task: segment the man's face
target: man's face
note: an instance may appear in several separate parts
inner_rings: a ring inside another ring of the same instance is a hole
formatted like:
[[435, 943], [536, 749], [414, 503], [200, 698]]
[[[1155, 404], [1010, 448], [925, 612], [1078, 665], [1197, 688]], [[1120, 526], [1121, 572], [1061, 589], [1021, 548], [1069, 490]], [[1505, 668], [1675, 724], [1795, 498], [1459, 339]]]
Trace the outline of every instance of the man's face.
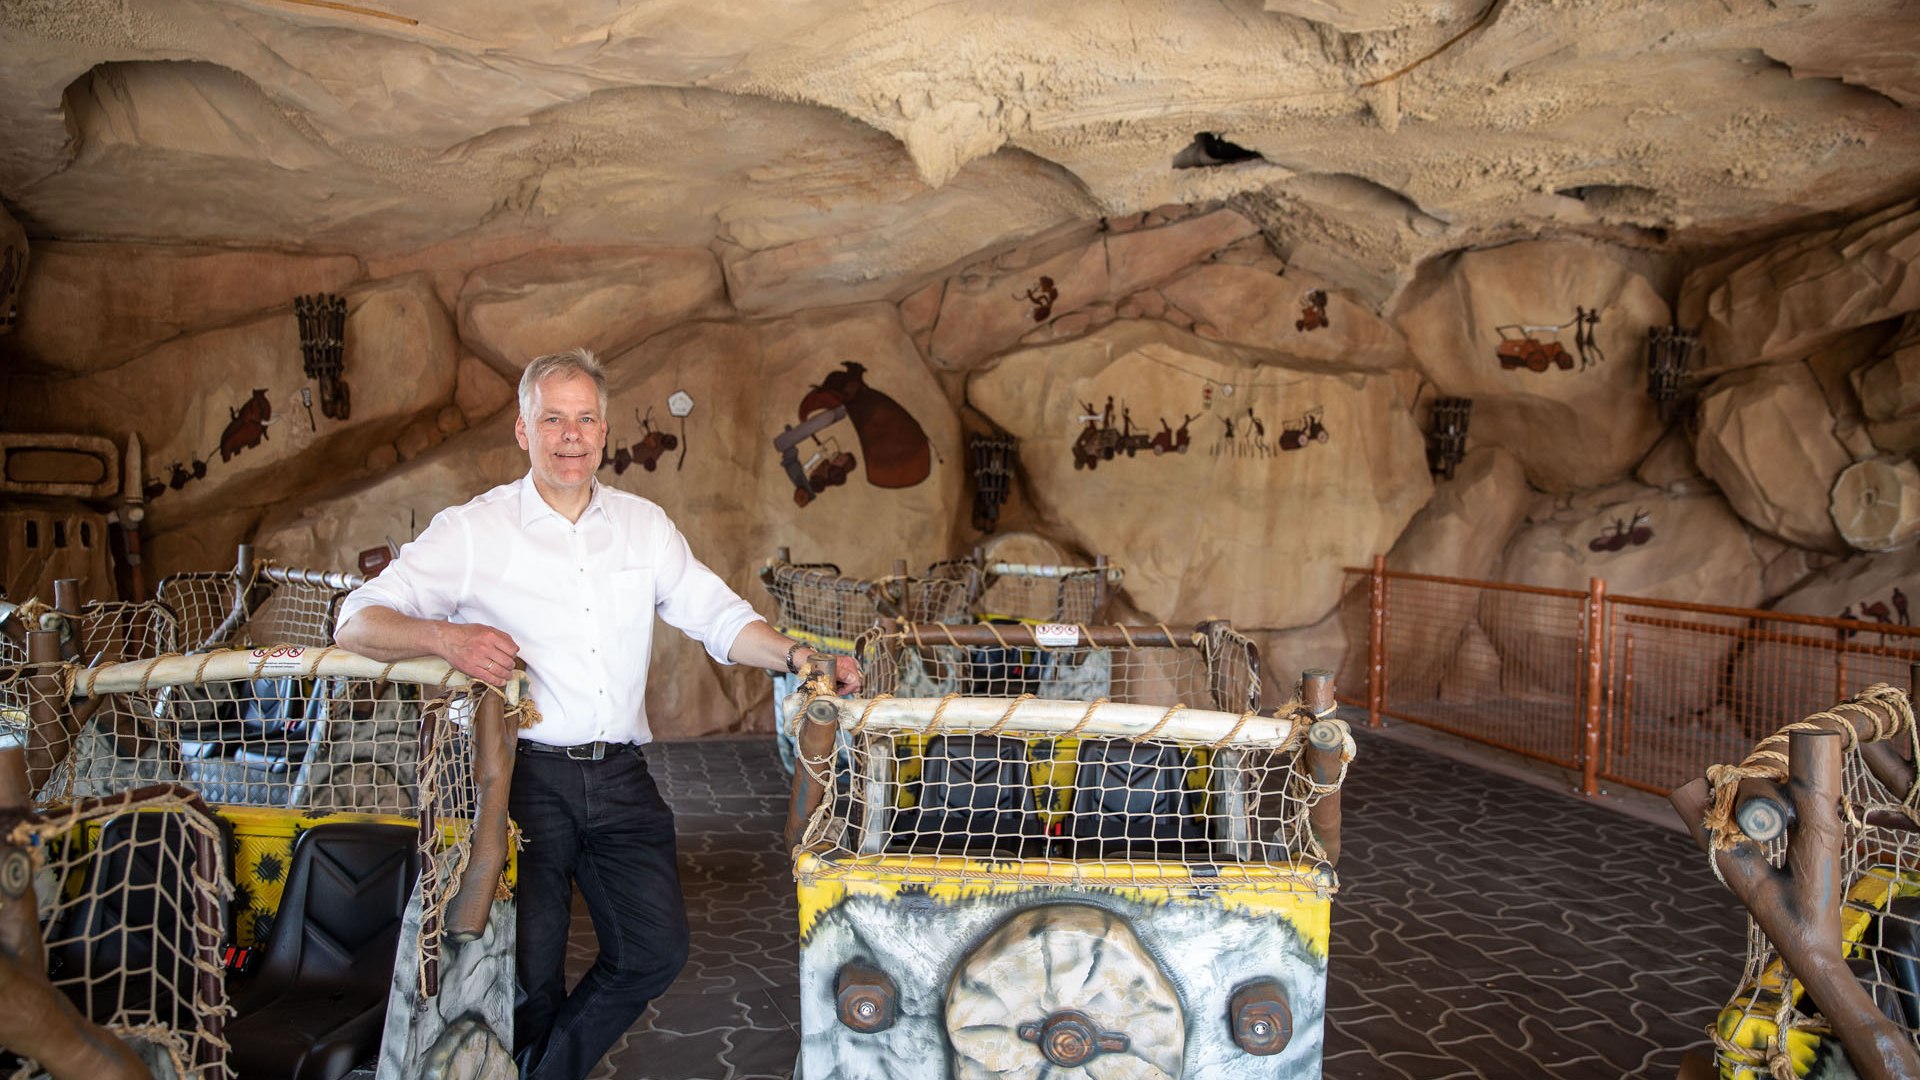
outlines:
[[600, 463], [606, 435], [597, 391], [593, 379], [578, 373], [551, 376], [536, 384], [531, 415], [522, 415], [516, 420], [515, 431], [518, 444], [529, 453], [533, 475], [538, 485], [557, 491], [574, 491], [590, 483]]

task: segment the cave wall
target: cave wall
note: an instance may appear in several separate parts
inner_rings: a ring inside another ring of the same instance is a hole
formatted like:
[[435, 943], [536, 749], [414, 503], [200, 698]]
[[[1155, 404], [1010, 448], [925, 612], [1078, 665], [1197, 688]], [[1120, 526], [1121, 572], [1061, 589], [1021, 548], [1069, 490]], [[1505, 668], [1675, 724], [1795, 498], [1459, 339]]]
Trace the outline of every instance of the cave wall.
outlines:
[[[142, 439], [149, 583], [168, 572], [229, 566], [239, 540], [286, 564], [351, 569], [362, 550], [410, 539], [439, 510], [525, 472], [511, 433], [517, 372], [535, 353], [587, 343], [609, 363], [611, 436], [601, 481], [663, 504], [707, 562], [759, 607], [770, 608], [754, 571], [779, 545], [864, 575], [947, 556], [994, 538], [972, 528], [966, 435], [999, 430], [1020, 438], [1020, 468], [996, 535], [1033, 534], [1077, 558], [1103, 553], [1127, 572], [1122, 609], [1131, 618], [1180, 624], [1221, 615], [1256, 633], [1275, 676], [1342, 662], [1341, 571], [1384, 551], [1396, 568], [1575, 588], [1600, 575], [1614, 592], [1831, 614], [1879, 612], [1908, 577], [1920, 528], [1920, 405], [1916, 205], [1908, 202], [1707, 260], [1555, 233], [1427, 259], [1388, 300], [1370, 300], [1370, 285], [1294, 266], [1250, 213], [1220, 202], [1073, 221], [966, 257], [865, 300], [767, 314], [737, 306], [721, 258], [708, 248], [661, 245], [448, 246], [397, 258], [186, 245], [35, 242], [10, 335], [0, 428]], [[665, 736], [769, 726], [768, 682], [761, 673], [714, 667], [677, 634], [660, 636], [649, 706]], [[855, 376], [924, 437], [924, 469], [903, 446], [844, 420], [798, 443], [804, 470], [848, 465], [840, 481], [799, 499], [775, 443], [815, 386]], [[348, 419], [308, 406], [293, 296], [319, 291], [345, 298]], [[1647, 330], [1676, 322], [1702, 332], [1695, 418], [1663, 422], [1646, 391]], [[1468, 457], [1448, 480], [1430, 472], [1425, 427], [1438, 396], [1473, 399]], [[1501, 342], [1528, 341], [1545, 360], [1532, 364], [1501, 359]], [[1595, 542], [1635, 524], [1630, 544]]]

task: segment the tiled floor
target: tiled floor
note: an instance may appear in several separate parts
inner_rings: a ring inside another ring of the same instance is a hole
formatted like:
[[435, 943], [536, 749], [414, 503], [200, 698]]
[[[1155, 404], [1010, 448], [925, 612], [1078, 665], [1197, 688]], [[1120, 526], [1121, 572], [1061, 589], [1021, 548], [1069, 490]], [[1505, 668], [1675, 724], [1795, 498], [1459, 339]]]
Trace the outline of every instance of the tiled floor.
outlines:
[[[1561, 794], [1363, 733], [1345, 792], [1341, 892], [1335, 901], [1325, 1076], [1330, 1080], [1443, 1080], [1447, 1078], [1591, 1080], [1673, 1077], [1682, 1050], [1704, 1044], [1703, 1030], [1738, 976], [1743, 921], [1690, 842], [1673, 832]], [[789, 1077], [797, 1045], [795, 906], [780, 837], [786, 792], [770, 738], [659, 744], [648, 753], [679, 818], [684, 883], [693, 930], [693, 957], [687, 972], [593, 1075], [621, 1080], [746, 1080]], [[591, 959], [592, 934], [583, 909], [577, 909], [571, 967], [577, 976]]]

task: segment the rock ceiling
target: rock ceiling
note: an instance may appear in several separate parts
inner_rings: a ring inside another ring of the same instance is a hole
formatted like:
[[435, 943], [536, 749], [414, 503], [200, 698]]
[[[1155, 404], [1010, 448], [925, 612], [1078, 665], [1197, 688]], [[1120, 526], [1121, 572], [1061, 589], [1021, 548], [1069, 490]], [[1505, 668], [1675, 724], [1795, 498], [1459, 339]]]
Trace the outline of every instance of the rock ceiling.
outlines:
[[[1383, 300], [1429, 255], [1544, 231], [1584, 232], [1645, 248], [1719, 247], [1814, 217], [1882, 205], [1920, 188], [1920, 6], [1898, 0], [1651, 2], [1632, 0], [1102, 0], [1080, 4], [790, 0], [430, 2], [426, 0], [3, 0], [0, 16], [0, 196], [36, 237], [254, 245], [388, 257], [442, 244], [658, 242], [712, 247], [736, 307], [758, 313], [893, 294], [959, 259], [1071, 219], [1124, 214], [1167, 203], [1235, 199], [1288, 258]], [[1200, 132], [1216, 133], [1260, 158], [1206, 169], [1172, 167]]]

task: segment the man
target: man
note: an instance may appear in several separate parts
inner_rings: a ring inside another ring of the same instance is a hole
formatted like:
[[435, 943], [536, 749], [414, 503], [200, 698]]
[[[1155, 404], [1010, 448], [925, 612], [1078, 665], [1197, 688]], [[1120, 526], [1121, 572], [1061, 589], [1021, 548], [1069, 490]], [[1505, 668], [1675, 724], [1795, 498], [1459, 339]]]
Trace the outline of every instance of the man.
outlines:
[[[530, 459], [529, 475], [440, 513], [388, 568], [342, 603], [337, 643], [383, 661], [435, 654], [474, 679], [501, 686], [523, 660], [543, 719], [521, 734], [509, 809], [525, 838], [519, 862], [517, 958], [522, 1000], [515, 1017], [516, 1056], [528, 1080], [582, 1080], [686, 963], [688, 931], [678, 877], [672, 813], [656, 791], [640, 747], [652, 738], [644, 701], [654, 615], [700, 642], [715, 660], [795, 672], [813, 651], [778, 634], [700, 561], [658, 505], [599, 485], [595, 478], [605, 442], [606, 388], [602, 368], [586, 349], [533, 360], [521, 377], [515, 437]], [[577, 883], [592, 918], [601, 951], [593, 966], [569, 996], [564, 971], [572, 891]], [[862, 677], [852, 657], [835, 659], [839, 691], [858, 692]]]

